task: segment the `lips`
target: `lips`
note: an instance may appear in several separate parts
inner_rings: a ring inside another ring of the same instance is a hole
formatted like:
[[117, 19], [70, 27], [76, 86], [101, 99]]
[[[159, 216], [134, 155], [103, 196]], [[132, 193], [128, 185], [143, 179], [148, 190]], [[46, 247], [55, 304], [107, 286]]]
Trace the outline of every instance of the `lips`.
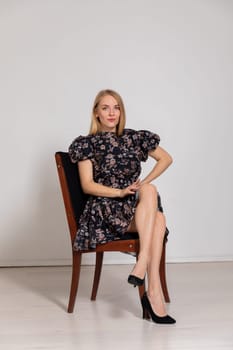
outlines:
[[109, 122], [114, 122], [116, 120], [113, 118], [107, 119]]

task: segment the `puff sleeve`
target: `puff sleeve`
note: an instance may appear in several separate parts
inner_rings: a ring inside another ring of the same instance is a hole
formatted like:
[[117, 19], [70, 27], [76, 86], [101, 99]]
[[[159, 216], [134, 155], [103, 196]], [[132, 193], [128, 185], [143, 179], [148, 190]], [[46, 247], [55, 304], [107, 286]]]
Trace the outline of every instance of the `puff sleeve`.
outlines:
[[148, 158], [148, 154], [151, 150], [155, 150], [159, 144], [160, 140], [160, 139], [159, 135], [156, 134], [146, 130], [141, 130], [139, 131], [138, 132], [138, 137], [140, 152], [141, 157], [141, 161], [146, 161]]
[[70, 158], [73, 163], [75, 163], [79, 161], [89, 159], [93, 159], [94, 155], [93, 148], [90, 137], [86, 136], [79, 136], [73, 141], [69, 147], [68, 151]]

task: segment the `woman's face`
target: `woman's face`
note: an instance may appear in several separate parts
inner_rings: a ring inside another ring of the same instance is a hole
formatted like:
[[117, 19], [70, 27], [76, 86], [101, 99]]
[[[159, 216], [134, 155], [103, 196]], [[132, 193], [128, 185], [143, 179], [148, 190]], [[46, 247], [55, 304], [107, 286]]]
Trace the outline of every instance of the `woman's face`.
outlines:
[[116, 132], [116, 128], [119, 123], [120, 119], [120, 107], [118, 103], [115, 98], [110, 95], [105, 95], [100, 101], [97, 107], [96, 113], [96, 117], [98, 117], [99, 121], [100, 122], [102, 131], [112, 132]]

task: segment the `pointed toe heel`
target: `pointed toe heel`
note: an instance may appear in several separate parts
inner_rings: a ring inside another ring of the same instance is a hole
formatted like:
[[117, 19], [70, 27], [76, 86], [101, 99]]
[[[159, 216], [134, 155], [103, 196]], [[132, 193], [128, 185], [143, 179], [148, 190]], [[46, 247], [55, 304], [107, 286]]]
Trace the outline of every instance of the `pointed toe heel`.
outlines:
[[[176, 320], [172, 318], [172, 317], [168, 315], [164, 316], [159, 316], [155, 314], [152, 308], [149, 300], [146, 293], [145, 293], [142, 298], [141, 301], [143, 309], [143, 318], [145, 319], [149, 319], [151, 318], [154, 323], [161, 324], [175, 324], [176, 322]], [[147, 317], [148, 315], [149, 317], [149, 318]]]

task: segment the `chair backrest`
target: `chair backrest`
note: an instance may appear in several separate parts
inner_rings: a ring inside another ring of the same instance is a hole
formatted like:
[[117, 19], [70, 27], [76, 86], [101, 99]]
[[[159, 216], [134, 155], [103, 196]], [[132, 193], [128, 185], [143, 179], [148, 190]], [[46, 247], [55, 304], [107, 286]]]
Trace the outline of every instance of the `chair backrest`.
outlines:
[[88, 196], [84, 194], [81, 187], [78, 169], [77, 164], [72, 163], [69, 156], [68, 152], [56, 152], [55, 156], [59, 177], [61, 187], [63, 196], [64, 203], [66, 210], [67, 218], [70, 230], [71, 238], [72, 242], [75, 236], [77, 229], [77, 224], [82, 213], [87, 200]]
[[[81, 215], [84, 209], [88, 196], [83, 192], [81, 187], [79, 174], [77, 164], [72, 163], [68, 153], [59, 151], [55, 153], [55, 157], [56, 161], [59, 178], [66, 212], [67, 219], [70, 232], [71, 240], [72, 244], [75, 238], [78, 226], [78, 222]], [[120, 240], [127, 240], [138, 239], [138, 232], [126, 232]]]

